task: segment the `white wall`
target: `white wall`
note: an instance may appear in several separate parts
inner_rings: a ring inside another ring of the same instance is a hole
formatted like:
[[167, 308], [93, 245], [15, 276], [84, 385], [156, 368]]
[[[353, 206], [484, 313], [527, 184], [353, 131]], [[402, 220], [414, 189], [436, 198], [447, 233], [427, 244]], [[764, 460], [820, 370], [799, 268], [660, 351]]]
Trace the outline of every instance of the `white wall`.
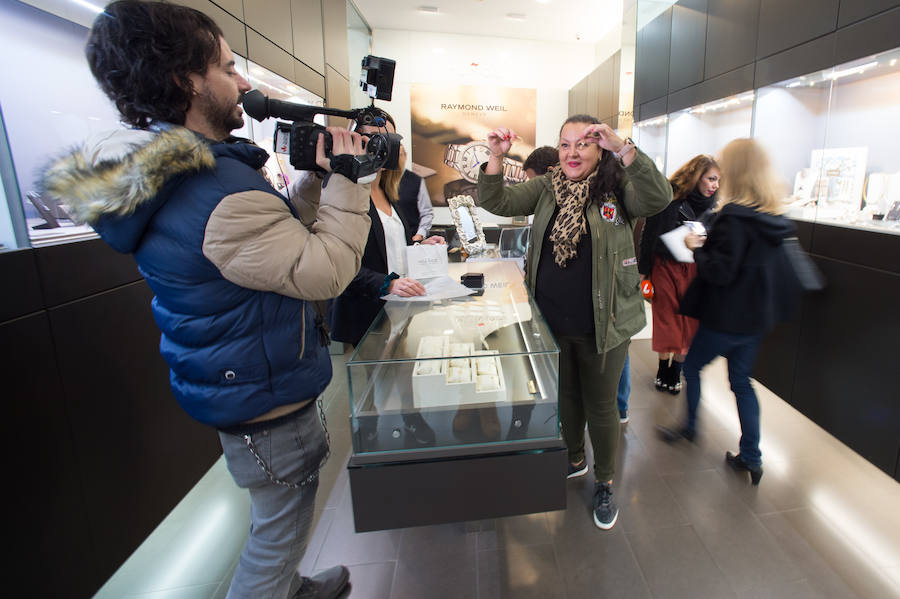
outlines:
[[[411, 153], [410, 84], [490, 85], [517, 88], [532, 88], [537, 90], [536, 146], [556, 145], [560, 126], [568, 115], [568, 90], [596, 67], [594, 46], [584, 44], [532, 41], [492, 37], [376, 29], [373, 33], [372, 54], [393, 59], [397, 61], [392, 101], [377, 103], [394, 117], [407, 150]], [[479, 209], [479, 216], [484, 224], [505, 223], [511, 219], [493, 216]], [[451, 222], [446, 208], [436, 208], [434, 224], [447, 224]]]

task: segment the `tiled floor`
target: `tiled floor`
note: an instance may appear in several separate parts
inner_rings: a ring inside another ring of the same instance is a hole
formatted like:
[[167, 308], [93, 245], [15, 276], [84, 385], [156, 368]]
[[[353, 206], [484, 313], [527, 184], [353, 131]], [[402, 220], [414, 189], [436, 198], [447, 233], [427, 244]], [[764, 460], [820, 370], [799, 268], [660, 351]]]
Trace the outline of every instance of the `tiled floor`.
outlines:
[[[739, 428], [723, 362], [714, 362], [705, 372], [699, 443], [668, 445], [657, 439], [654, 426], [675, 423], [683, 410], [683, 398], [655, 392], [651, 383], [657, 361], [646, 340], [637, 340], [631, 348], [633, 385], [629, 423], [623, 426], [615, 490], [621, 513], [615, 527], [606, 533], [594, 527], [589, 512], [592, 487], [590, 476], [568, 482], [568, 510], [484, 521], [355, 534], [345, 465], [349, 452], [346, 387], [341, 358], [336, 358], [335, 378], [325, 397], [334, 453], [322, 476], [315, 528], [300, 570], [307, 574], [342, 562], [351, 568], [352, 599], [451, 598], [715, 598], [900, 598], [900, 486], [760, 386], [765, 474], [758, 489], [724, 465], [724, 450], [736, 450]], [[247, 500], [233, 485], [219, 463], [102, 591], [99, 597], [224, 598], [236, 555], [246, 534]]]

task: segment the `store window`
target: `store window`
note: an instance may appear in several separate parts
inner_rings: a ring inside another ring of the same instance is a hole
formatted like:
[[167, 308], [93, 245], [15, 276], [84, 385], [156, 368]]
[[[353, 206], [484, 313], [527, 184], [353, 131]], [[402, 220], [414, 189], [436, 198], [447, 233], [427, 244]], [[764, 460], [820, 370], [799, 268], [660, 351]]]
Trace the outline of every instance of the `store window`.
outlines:
[[753, 135], [761, 140], [772, 154], [774, 164], [786, 185], [786, 196], [790, 196], [791, 217], [900, 234], [900, 155], [897, 151], [897, 132], [900, 128], [900, 112], [896, 103], [900, 93], [900, 48], [884, 53], [863, 58], [828, 69], [783, 81], [759, 90]]
[[698, 154], [717, 155], [725, 145], [733, 139], [750, 137], [752, 121], [754, 94], [751, 90], [743, 93], [692, 107], [669, 115], [668, 124], [668, 146], [666, 156], [666, 173], [673, 173], [681, 166]]
[[661, 172], [665, 174], [668, 124], [668, 117], [664, 115], [662, 116], [640, 122], [634, 125], [634, 132], [635, 142], [639, 148], [653, 160], [657, 168]]
[[[0, 106], [6, 129], [0, 137], [0, 149], [9, 147], [8, 158], [0, 151], [0, 172], [3, 176], [0, 200], [0, 244], [5, 248], [37, 246], [96, 237], [93, 229], [70, 219], [65, 207], [41, 196], [37, 183], [40, 172], [51, 160], [95, 134], [122, 127], [117, 110], [97, 86], [84, 57], [88, 28], [24, 4], [3, 2], [0, 6], [0, 52], [4, 57], [4, 84], [0, 89]], [[252, 84], [270, 97], [302, 104], [323, 105], [323, 99], [262, 67], [236, 55], [239, 70]], [[245, 125], [233, 135], [251, 139], [272, 154], [265, 170], [274, 186], [281, 191], [297, 175], [286, 157], [272, 153], [273, 118], [260, 123], [245, 116]]]

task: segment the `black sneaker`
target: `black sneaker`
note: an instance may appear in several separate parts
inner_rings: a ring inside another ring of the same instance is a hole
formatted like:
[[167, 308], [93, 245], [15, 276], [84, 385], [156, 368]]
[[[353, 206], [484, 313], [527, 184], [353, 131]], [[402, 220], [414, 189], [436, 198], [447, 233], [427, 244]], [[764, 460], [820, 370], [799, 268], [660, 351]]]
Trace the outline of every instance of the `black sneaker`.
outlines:
[[618, 513], [618, 509], [612, 497], [611, 483], [604, 483], [596, 482], [593, 503], [593, 519], [596, 526], [604, 530], [608, 530], [613, 527], [617, 519]]
[[340, 596], [349, 583], [349, 571], [344, 565], [339, 565], [326, 570], [310, 578], [302, 577], [302, 585], [295, 594], [292, 599], [335, 599]]
[[627, 410], [619, 410], [619, 422], [623, 424], [627, 423], [629, 420], [628, 414]]
[[588, 465], [586, 459], [583, 458], [579, 464], [568, 463], [568, 470], [567, 479], [578, 477], [585, 475], [588, 471]]

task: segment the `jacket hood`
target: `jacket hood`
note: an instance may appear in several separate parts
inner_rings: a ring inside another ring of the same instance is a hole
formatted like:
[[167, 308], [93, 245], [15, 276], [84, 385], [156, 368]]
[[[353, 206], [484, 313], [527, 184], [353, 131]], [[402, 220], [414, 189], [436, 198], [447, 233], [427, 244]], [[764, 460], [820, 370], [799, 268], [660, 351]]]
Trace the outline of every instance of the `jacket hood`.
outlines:
[[91, 225], [117, 251], [130, 252], [135, 250], [147, 224], [166, 198], [161, 192], [166, 184], [180, 175], [214, 169], [216, 165], [215, 155], [204, 138], [183, 127], [172, 127], [163, 131], [139, 130], [118, 130], [96, 136], [52, 163], [41, 175], [40, 187], [42, 192], [64, 204], [74, 219]]
[[793, 222], [783, 216], [764, 213], [747, 206], [728, 204], [721, 209], [721, 214], [728, 214], [740, 218], [752, 220], [753, 225], [762, 237], [774, 245], [780, 244], [784, 238], [791, 236], [795, 233], [796, 228]]

